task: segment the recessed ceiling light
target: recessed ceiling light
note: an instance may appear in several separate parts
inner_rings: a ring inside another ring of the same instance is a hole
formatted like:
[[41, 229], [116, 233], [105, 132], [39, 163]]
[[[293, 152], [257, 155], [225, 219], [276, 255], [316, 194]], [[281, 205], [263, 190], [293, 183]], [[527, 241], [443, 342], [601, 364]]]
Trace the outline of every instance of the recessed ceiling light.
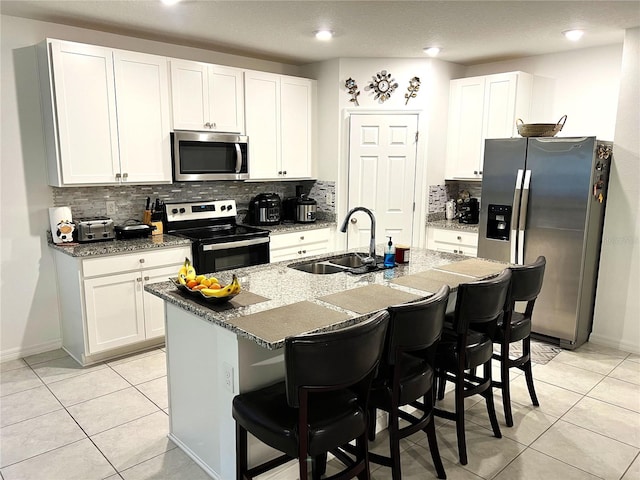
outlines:
[[427, 47], [423, 49], [424, 53], [428, 55], [429, 56], [434, 57], [438, 55], [440, 53], [441, 49], [438, 47]]
[[584, 32], [583, 30], [570, 30], [562, 32], [563, 34], [568, 40], [573, 41], [578, 41], [583, 36]]
[[169, 6], [174, 5], [180, 2], [182, 0], [161, 0], [162, 3]]
[[326, 41], [330, 40], [333, 36], [333, 32], [329, 30], [320, 30], [315, 32], [315, 38], [319, 40]]

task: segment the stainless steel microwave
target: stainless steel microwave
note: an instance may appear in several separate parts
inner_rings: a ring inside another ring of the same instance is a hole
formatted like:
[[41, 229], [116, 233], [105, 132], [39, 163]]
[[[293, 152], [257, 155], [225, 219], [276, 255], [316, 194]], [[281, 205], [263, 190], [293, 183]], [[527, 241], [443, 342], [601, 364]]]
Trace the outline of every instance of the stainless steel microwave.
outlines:
[[175, 181], [243, 180], [249, 178], [248, 161], [248, 137], [229, 133], [198, 132], [192, 131], [176, 131], [171, 134], [173, 169], [173, 177]]

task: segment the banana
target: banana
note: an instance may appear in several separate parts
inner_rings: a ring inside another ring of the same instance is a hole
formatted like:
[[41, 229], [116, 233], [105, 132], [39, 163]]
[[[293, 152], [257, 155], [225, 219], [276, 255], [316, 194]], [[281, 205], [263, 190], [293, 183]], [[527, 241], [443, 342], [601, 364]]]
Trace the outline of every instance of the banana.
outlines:
[[241, 288], [240, 284], [236, 275], [234, 273], [233, 278], [231, 285], [232, 289], [232, 294], [236, 294], [240, 292]]
[[206, 288], [199, 291], [204, 295], [208, 297], [215, 297], [219, 298], [229, 296], [232, 292], [231, 288], [231, 284], [223, 288], [219, 289], [210, 289]]
[[[185, 260], [179, 271], [178, 276], [178, 280], [180, 284], [184, 285], [188, 282], [187, 281], [192, 279], [193, 278], [188, 278], [189, 270], [189, 266], [190, 268], [191, 264], [188, 258], [185, 258]], [[195, 269], [194, 272], [195, 274]]]

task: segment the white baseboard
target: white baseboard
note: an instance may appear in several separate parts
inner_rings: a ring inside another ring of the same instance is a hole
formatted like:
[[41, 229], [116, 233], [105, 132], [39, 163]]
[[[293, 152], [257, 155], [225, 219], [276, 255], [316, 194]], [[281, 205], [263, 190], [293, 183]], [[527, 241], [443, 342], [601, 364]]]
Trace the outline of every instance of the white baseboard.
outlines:
[[17, 359], [45, 352], [58, 349], [62, 347], [62, 338], [60, 338], [55, 340], [27, 347], [18, 347], [0, 352], [0, 362], [3, 362]]
[[589, 337], [589, 343], [600, 345], [617, 349], [626, 352], [631, 353], [640, 354], [640, 345], [632, 342], [608, 337], [607, 336], [594, 333], [591, 333]]

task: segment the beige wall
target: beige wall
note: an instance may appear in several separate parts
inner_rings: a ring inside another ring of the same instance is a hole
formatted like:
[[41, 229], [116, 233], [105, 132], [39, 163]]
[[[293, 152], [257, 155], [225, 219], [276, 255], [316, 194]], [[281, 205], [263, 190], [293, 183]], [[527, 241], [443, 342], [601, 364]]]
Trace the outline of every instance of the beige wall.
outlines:
[[610, 180], [601, 257], [598, 288], [595, 308], [594, 325], [591, 341], [635, 352], [640, 354], [640, 139], [640, 28], [627, 30], [625, 37], [619, 98], [614, 140], [614, 158]]

